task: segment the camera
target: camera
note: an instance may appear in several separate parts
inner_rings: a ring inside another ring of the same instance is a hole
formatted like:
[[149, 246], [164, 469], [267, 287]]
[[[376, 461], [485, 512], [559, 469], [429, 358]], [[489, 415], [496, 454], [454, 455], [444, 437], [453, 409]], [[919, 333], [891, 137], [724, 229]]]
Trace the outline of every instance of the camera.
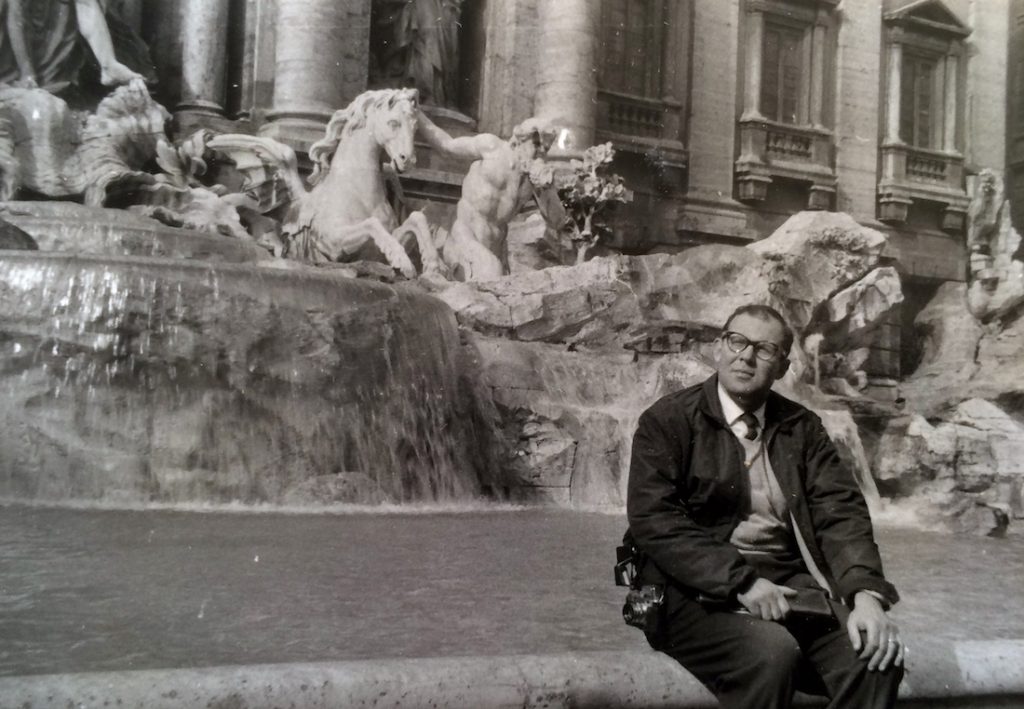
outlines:
[[664, 601], [664, 592], [662, 586], [652, 585], [643, 585], [638, 588], [632, 589], [628, 592], [622, 611], [624, 620], [627, 624], [641, 629], [646, 633], [653, 634], [658, 631], [662, 605]]

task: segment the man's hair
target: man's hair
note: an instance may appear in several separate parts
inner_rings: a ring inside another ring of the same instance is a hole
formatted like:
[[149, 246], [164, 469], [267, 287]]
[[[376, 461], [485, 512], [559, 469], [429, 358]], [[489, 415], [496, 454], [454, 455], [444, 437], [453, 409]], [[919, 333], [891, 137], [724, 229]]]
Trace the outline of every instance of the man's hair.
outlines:
[[780, 324], [783, 330], [783, 338], [781, 345], [784, 356], [788, 357], [794, 338], [793, 332], [784, 318], [777, 310], [770, 306], [761, 304], [748, 304], [736, 308], [728, 317], [723, 327], [723, 332], [728, 330], [732, 321], [739, 316], [748, 315], [761, 320], [773, 320]]
[[514, 127], [512, 136], [509, 142], [513, 147], [530, 139], [546, 150], [551, 146], [558, 134], [558, 130], [548, 122], [542, 119], [534, 118], [528, 118]]

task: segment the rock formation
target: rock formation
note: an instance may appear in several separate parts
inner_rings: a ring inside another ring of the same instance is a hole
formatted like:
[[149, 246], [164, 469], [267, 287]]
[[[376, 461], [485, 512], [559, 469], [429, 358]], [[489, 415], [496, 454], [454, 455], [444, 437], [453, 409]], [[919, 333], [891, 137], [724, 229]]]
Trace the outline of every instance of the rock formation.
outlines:
[[481, 382], [493, 405], [513, 483], [512, 497], [598, 507], [623, 503], [631, 435], [638, 415], [659, 396], [701, 380], [711, 372], [705, 352], [730, 312], [742, 303], [759, 302], [773, 305], [787, 316], [799, 337], [792, 356], [798, 365], [784, 383], [785, 391], [820, 411], [842, 454], [856, 470], [870, 499], [878, 505], [866, 454], [847, 406], [817, 392], [811, 385], [814, 375], [800, 341], [814, 333], [832, 349], [864, 345], [865, 337], [901, 298], [893, 269], [877, 267], [885, 237], [841, 214], [797, 214], [769, 239], [746, 248], [710, 244], [671, 255], [599, 257], [576, 266], [523, 272], [487, 282], [451, 284], [435, 293], [454, 310], [461, 325], [472, 333], [467, 342], [480, 362]]
[[1024, 291], [1020, 276], [1024, 267], [1017, 254], [1021, 238], [1011, 226], [1000, 180], [991, 172], [980, 177], [980, 185], [970, 210], [969, 241], [972, 268], [966, 284], [945, 283], [914, 321], [923, 354], [919, 367], [901, 385], [907, 415], [886, 421], [870, 435], [879, 441], [871, 457], [881, 491], [891, 499], [893, 508], [933, 525], [997, 535], [1022, 516], [1021, 486], [1024, 481], [1024, 333]]

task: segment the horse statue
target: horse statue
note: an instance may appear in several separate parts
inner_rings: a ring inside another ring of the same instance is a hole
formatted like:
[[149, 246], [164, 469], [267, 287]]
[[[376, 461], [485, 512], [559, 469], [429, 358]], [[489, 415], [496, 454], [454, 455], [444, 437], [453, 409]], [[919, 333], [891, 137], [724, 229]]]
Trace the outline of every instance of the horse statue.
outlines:
[[414, 89], [387, 89], [364, 92], [345, 108], [334, 113], [327, 126], [325, 138], [313, 144], [309, 154], [314, 166], [307, 191], [299, 174], [294, 150], [272, 139], [239, 134], [223, 134], [205, 140], [205, 149], [229, 158], [243, 177], [241, 191], [258, 203], [262, 214], [281, 214], [282, 256], [316, 263], [353, 260], [372, 256], [371, 243], [392, 266], [411, 279], [417, 273], [407, 248], [416, 244], [423, 273], [437, 272], [441, 265], [425, 215], [416, 210], [402, 224], [387, 198], [383, 158], [388, 157], [395, 172], [399, 173], [415, 163], [414, 147], [417, 119], [418, 92]]

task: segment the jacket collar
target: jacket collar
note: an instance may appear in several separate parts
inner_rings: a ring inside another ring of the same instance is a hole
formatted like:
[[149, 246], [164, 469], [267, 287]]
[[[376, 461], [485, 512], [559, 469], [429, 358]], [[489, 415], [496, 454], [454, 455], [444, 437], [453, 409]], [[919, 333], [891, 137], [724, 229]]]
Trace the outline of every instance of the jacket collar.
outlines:
[[[764, 422], [764, 430], [767, 431], [777, 426], [785, 426], [803, 414], [804, 408], [771, 390], [765, 403]], [[718, 396], [718, 377], [715, 373], [702, 384], [702, 394], [698, 406], [701, 411], [721, 426], [728, 426]]]

